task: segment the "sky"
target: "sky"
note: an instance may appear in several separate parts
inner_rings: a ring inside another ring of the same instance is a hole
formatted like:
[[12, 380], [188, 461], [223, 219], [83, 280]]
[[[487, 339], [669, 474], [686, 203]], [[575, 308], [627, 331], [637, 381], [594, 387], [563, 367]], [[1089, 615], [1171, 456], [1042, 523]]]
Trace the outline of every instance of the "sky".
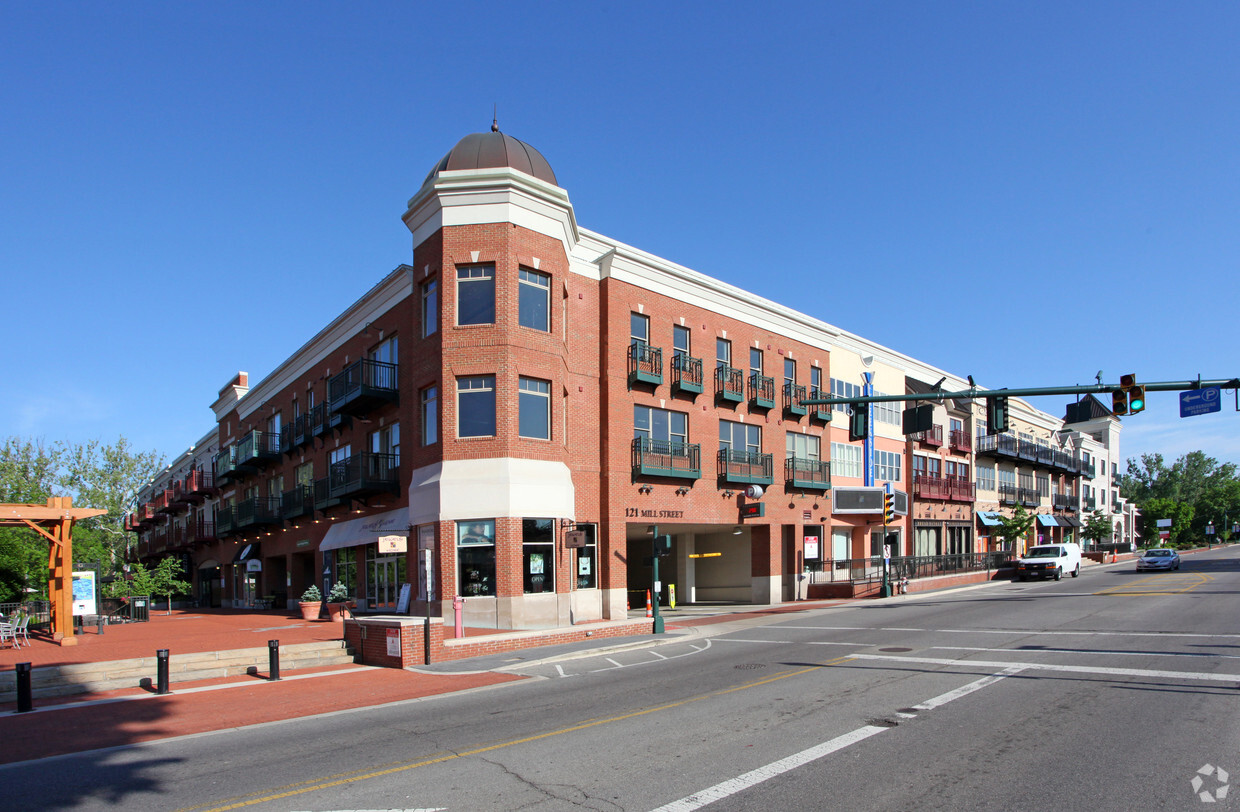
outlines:
[[[717, 278], [994, 389], [1082, 385], [1130, 373], [1147, 382], [1240, 376], [1234, 321], [1240, 294], [1240, 4], [1233, 2], [534, 2], [67, 3], [0, 3], [0, 278], [7, 305], [0, 323], [0, 437], [131, 443], [175, 457], [214, 426], [210, 403], [240, 369], [257, 382], [397, 265], [411, 260], [412, 240], [400, 217], [432, 166], [465, 134], [488, 131], [495, 110], [501, 131], [533, 145], [549, 160], [582, 226]], [[1192, 450], [1240, 464], [1240, 418], [1229, 390], [1219, 413], [1181, 419], [1176, 392], [1149, 393], [1147, 411], [1123, 420], [1122, 455], [1161, 453], [1169, 462]], [[1062, 416], [1065, 397], [1031, 399], [1037, 408]]]

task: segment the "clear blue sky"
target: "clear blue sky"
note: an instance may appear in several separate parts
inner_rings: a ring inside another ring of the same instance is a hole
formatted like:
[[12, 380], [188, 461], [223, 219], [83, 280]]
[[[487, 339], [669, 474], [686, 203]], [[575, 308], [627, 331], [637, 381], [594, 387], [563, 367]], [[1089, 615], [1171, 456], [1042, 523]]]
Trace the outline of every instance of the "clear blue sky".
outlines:
[[[1198, 2], [428, 3], [6, 3], [0, 6], [0, 268], [5, 296], [0, 434], [74, 440], [127, 438], [174, 456], [211, 428], [215, 393], [240, 369], [259, 379], [412, 252], [400, 215], [432, 165], [466, 133], [487, 130], [496, 103], [502, 130], [537, 147], [549, 159], [583, 226], [737, 285], [993, 388], [1088, 383], [1130, 372], [1147, 381], [1240, 376], [1236, 331], [1240, 257], [1240, 3]], [[1240, 420], [1229, 392], [1221, 414], [1179, 419], [1176, 394], [1163, 393], [1123, 426], [1125, 456], [1160, 450], [1170, 460], [1192, 449], [1240, 463]], [[1067, 397], [1033, 403], [1059, 415]]]

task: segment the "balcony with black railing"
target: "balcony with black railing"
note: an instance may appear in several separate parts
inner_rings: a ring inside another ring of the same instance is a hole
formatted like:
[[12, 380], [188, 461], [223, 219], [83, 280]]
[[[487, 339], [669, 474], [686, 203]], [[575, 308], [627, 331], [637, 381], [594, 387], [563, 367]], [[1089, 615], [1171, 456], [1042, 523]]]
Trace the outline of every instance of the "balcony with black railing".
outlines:
[[330, 488], [330, 482], [329, 477], [324, 477], [314, 480], [313, 484], [314, 500], [314, 506], [315, 510], [323, 511], [327, 509], [341, 504], [343, 499], [332, 496]]
[[194, 521], [186, 524], [187, 544], [191, 545], [212, 543], [217, 540], [216, 525], [213, 520], [200, 516]]
[[807, 390], [805, 386], [786, 382], [783, 386], [783, 408], [785, 414], [797, 417], [806, 415], [808, 410], [803, 401], [806, 399]]
[[1076, 494], [1066, 493], [1054, 493], [1052, 496], [1052, 506], [1054, 510], [1073, 511], [1077, 509], [1078, 500]]
[[829, 461], [792, 457], [787, 457], [785, 461], [785, 488], [812, 490], [828, 490], [831, 486]]
[[655, 386], [662, 384], [663, 376], [662, 349], [642, 342], [635, 342], [629, 346], [627, 361], [628, 382], [630, 386], [639, 383]]
[[308, 415], [298, 415], [289, 423], [282, 425], [280, 431], [280, 451], [287, 453], [306, 444], [312, 439], [309, 429]]
[[1086, 461], [1082, 459], [1078, 459], [1080, 476], [1092, 479], [1096, 477], [1096, 463], [1092, 461]]
[[715, 372], [715, 394], [718, 399], [726, 402], [739, 403], [743, 402], [745, 390], [744, 373], [739, 369], [727, 366], [718, 366]]
[[773, 377], [752, 373], [749, 377], [747, 383], [748, 400], [751, 408], [773, 409], [775, 405], [775, 387]]
[[231, 446], [217, 453], [214, 457], [214, 478], [217, 485], [222, 485], [238, 477], [238, 473], [235, 459], [235, 446]]
[[1039, 466], [1050, 468], [1054, 468], [1055, 462], [1055, 450], [1049, 446], [1037, 445], [1037, 457], [1036, 461]]
[[1016, 485], [1009, 483], [999, 483], [997, 487], [1000, 505], [1014, 505], [1018, 503], [1018, 489]]
[[398, 364], [361, 358], [346, 367], [329, 381], [329, 402], [331, 411], [340, 414], [361, 414], [387, 403], [397, 403], [399, 398], [398, 385]]
[[768, 453], [746, 451], [723, 448], [717, 454], [718, 477], [721, 482], [747, 484], [769, 485], [773, 483], [773, 456]]
[[251, 470], [257, 470], [281, 459], [279, 436], [277, 432], [253, 430], [246, 434], [236, 443], [234, 463], [236, 467]]
[[329, 418], [331, 414], [329, 403], [323, 402], [311, 408], [307, 415], [308, 421], [308, 426], [311, 437], [318, 437], [329, 431]]
[[1055, 450], [1052, 464], [1052, 468], [1056, 469], [1063, 472], [1073, 474], [1078, 473], [1079, 467], [1075, 459], [1071, 453]]
[[378, 493], [399, 493], [398, 462], [395, 454], [368, 452], [360, 452], [331, 464], [329, 468], [329, 481], [330, 495], [336, 499], [359, 498]]
[[1018, 439], [1017, 444], [1017, 458], [1032, 462], [1036, 462], [1038, 455], [1038, 448], [1036, 443], [1026, 440]]
[[314, 513], [314, 493], [312, 484], [299, 484], [281, 494], [282, 518], [289, 520]]
[[971, 451], [973, 446], [971, 433], [967, 430], [963, 429], [954, 429], [949, 432], [949, 437], [948, 441], [950, 450], [962, 453], [967, 453]]
[[977, 455], [1014, 458], [1018, 457], [1018, 446], [1017, 439], [1014, 435], [1007, 433], [1003, 434], [978, 434], [975, 450]]
[[1097, 510], [1097, 504], [1096, 497], [1091, 496], [1083, 498], [1082, 502], [1082, 510], [1090, 512]]
[[1018, 498], [1021, 505], [1028, 507], [1039, 506], [1041, 498], [1038, 492], [1035, 488], [1021, 487], [1018, 490]]
[[272, 526], [282, 521], [280, 497], [263, 497], [255, 496], [240, 501], [234, 506], [235, 526], [236, 530], [243, 530], [251, 528]]
[[925, 446], [937, 448], [942, 447], [943, 443], [943, 427], [936, 424], [923, 431], [913, 432], [908, 435], [908, 439], [914, 441], [918, 442]]
[[225, 538], [233, 535], [236, 531], [236, 521], [234, 508], [230, 505], [226, 505], [218, 508], [215, 521], [218, 538]]
[[632, 472], [634, 476], [662, 476], [686, 479], [701, 479], [700, 444], [686, 442], [638, 437], [632, 441]]
[[682, 353], [674, 353], [672, 357], [672, 375], [671, 388], [673, 393], [700, 394], [704, 391], [702, 360]]
[[[810, 407], [809, 417], [813, 420], [818, 420], [824, 422], [830, 422], [832, 417], [832, 407], [828, 405], [823, 405], [820, 404]], [[817, 387], [810, 387], [808, 394], [808, 400], [815, 400], [829, 397], [830, 393], [822, 391]]]

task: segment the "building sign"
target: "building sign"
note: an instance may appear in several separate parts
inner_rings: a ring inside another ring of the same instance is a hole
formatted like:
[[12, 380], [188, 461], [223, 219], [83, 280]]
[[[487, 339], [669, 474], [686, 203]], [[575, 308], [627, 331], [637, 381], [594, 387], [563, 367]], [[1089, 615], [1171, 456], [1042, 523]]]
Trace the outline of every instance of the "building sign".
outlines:
[[586, 545], [586, 535], [585, 531], [576, 530], [564, 533], [564, 544], [565, 548], [572, 549], [584, 548]]
[[97, 614], [96, 606], [95, 571], [72, 572], [72, 612], [73, 616], [92, 615]]
[[378, 551], [380, 554], [391, 553], [405, 553], [407, 550], [407, 536], [402, 534], [392, 534], [388, 535], [381, 535], [377, 537]]
[[386, 630], [386, 651], [388, 656], [400, 658], [401, 654], [401, 636], [400, 629], [396, 628], [390, 628]]
[[247, 572], [262, 572], [262, 561], [258, 559], [250, 559], [245, 562]]
[[684, 517], [684, 511], [673, 510], [640, 509], [638, 508], [630, 507], [625, 509], [625, 518], [663, 519], [679, 519]]
[[740, 506], [739, 514], [741, 519], [763, 517], [765, 514], [765, 503], [755, 502], [757, 503], [748, 503]]

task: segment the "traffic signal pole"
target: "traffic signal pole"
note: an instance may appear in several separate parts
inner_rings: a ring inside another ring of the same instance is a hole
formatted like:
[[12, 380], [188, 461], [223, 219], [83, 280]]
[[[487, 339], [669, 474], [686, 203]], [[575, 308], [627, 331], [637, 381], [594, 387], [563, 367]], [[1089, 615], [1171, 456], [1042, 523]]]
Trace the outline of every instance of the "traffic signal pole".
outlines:
[[[991, 389], [972, 387], [966, 391], [913, 393], [901, 395], [873, 395], [857, 397], [839, 397], [807, 398], [800, 401], [807, 406], [908, 401], [940, 401], [952, 399], [972, 399], [994, 397], [1027, 397], [1080, 394], [1107, 393], [1126, 388], [1121, 383], [1109, 384], [1098, 383], [1093, 385]], [[1185, 391], [1216, 386], [1228, 389], [1240, 389], [1240, 378], [1204, 380], [1199, 378], [1195, 380], [1141, 383], [1145, 391]]]

